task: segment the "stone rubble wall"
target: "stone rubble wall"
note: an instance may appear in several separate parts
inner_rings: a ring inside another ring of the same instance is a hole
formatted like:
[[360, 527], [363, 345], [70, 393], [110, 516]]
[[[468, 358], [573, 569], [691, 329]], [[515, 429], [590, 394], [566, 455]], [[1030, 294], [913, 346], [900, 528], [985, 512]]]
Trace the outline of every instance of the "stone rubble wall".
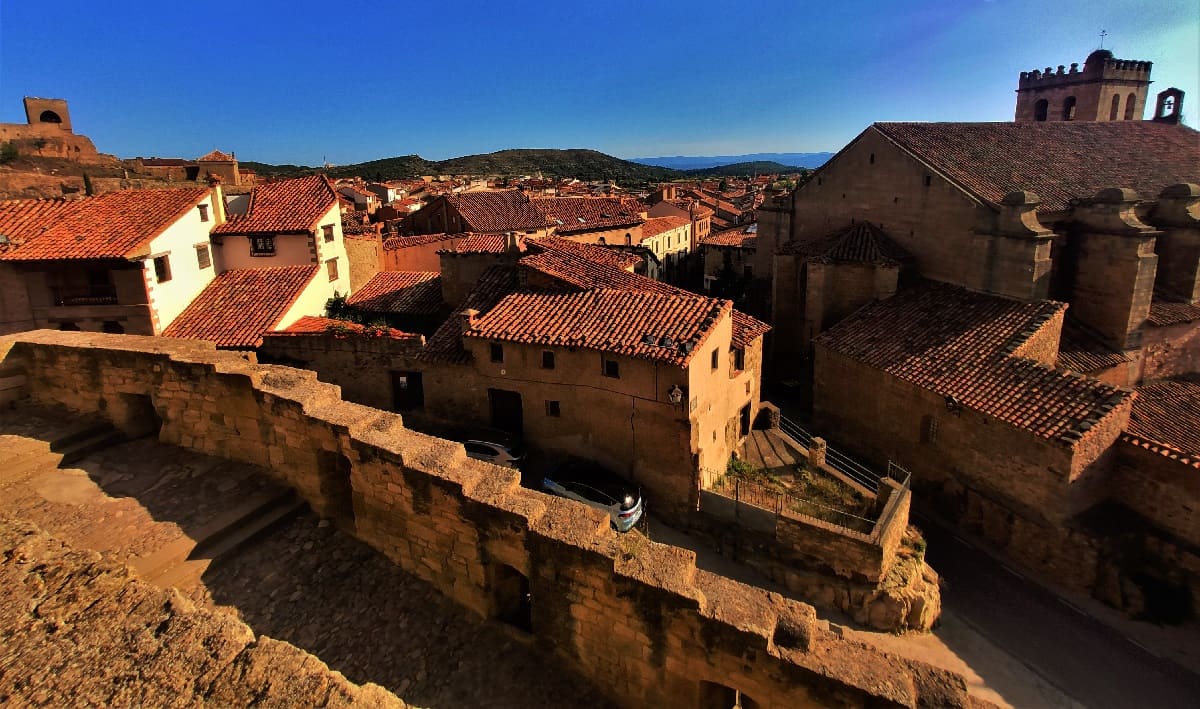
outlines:
[[832, 706], [975, 706], [961, 676], [888, 654], [840, 636], [819, 620], [810, 606], [697, 570], [693, 552], [613, 532], [603, 513], [520, 487], [516, 472], [467, 459], [461, 445], [409, 431], [397, 415], [342, 401], [338, 387], [318, 382], [313, 372], [251, 363], [204, 342], [43, 330], [0, 338], [0, 364], [23, 369], [28, 399], [104, 416], [126, 430], [144, 429], [148, 405], [161, 421], [160, 440], [209, 454], [261, 465], [298, 491], [313, 507], [449, 597], [489, 618], [501, 614], [503, 584], [519, 572], [528, 582], [530, 638], [625, 706], [698, 706], [711, 685], [737, 688], [763, 707]]

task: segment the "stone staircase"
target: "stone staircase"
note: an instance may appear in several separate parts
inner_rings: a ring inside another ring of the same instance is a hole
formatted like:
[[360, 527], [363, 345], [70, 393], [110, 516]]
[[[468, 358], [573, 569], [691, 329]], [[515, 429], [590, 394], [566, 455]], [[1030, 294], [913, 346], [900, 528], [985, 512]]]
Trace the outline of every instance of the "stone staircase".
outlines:
[[146, 580], [162, 588], [174, 587], [184, 591], [194, 588], [207, 570], [254, 540], [292, 517], [306, 505], [290, 488], [272, 487], [249, 497], [180, 538], [145, 556], [130, 560], [129, 564]]
[[0, 489], [22, 481], [43, 470], [67, 466], [99, 451], [126, 441], [127, 437], [106, 421], [74, 425], [59, 433], [54, 440], [49, 442], [33, 439], [20, 439], [6, 443], [7, 464], [0, 468]]

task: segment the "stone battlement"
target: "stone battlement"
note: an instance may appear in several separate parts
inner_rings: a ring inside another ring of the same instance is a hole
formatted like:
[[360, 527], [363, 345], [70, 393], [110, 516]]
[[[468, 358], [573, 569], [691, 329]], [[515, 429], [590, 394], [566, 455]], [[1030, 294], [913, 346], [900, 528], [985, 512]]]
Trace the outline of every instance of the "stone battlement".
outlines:
[[591, 679], [615, 700], [629, 706], [696, 706], [736, 689], [762, 706], [975, 706], [961, 676], [887, 654], [840, 636], [818, 619], [810, 606], [697, 569], [693, 552], [613, 532], [605, 515], [519, 486], [518, 473], [466, 458], [462, 445], [409, 431], [398, 415], [343, 401], [338, 387], [319, 382], [313, 372], [249, 362], [204, 342], [73, 332], [37, 331], [0, 338], [0, 366], [10, 384], [0, 401], [22, 398], [100, 415], [127, 431], [145, 431], [148, 419], [157, 424], [161, 441], [214, 455], [264, 466], [308, 501], [312, 508], [379, 550], [409, 572], [480, 615], [510, 622], [573, 670]]

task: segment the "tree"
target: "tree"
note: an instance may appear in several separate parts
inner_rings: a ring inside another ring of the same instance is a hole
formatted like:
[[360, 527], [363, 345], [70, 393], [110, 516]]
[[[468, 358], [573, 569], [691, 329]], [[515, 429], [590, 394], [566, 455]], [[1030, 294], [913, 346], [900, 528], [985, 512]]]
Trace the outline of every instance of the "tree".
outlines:
[[0, 164], [6, 164], [15, 160], [19, 155], [18, 148], [14, 142], [5, 142], [0, 145]]
[[89, 176], [87, 173], [83, 173], [83, 180], [84, 192], [86, 196], [94, 196], [94, 190], [93, 185]]
[[39, 156], [41, 155], [41, 151], [47, 144], [47, 140], [43, 138], [38, 138], [33, 141], [33, 145], [37, 151]]

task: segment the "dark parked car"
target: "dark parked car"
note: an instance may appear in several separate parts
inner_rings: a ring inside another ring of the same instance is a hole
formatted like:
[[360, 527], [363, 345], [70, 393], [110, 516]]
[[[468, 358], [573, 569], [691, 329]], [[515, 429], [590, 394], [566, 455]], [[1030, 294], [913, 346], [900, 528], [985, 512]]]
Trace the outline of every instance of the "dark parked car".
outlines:
[[577, 501], [609, 513], [613, 525], [619, 532], [625, 532], [632, 528], [643, 518], [644, 506], [640, 490], [618, 476], [593, 463], [579, 460], [570, 460], [544, 476], [542, 486], [546, 492]]

